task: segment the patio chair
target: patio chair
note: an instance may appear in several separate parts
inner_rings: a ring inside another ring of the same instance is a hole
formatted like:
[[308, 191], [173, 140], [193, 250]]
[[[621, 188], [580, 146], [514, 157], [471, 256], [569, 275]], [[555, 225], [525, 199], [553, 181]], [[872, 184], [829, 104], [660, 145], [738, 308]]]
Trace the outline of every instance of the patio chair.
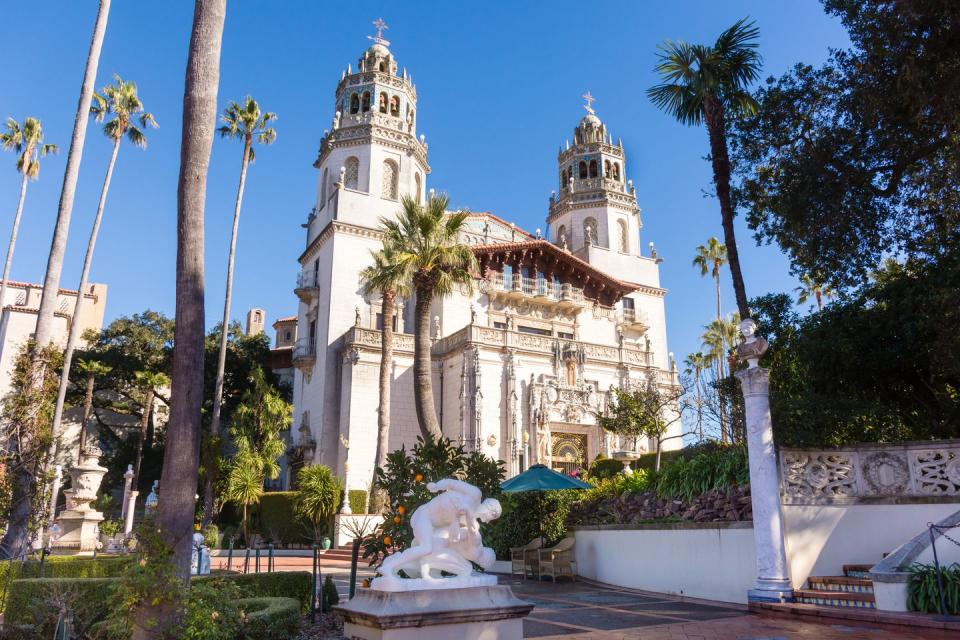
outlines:
[[528, 568], [532, 577], [536, 576], [537, 568], [537, 551], [542, 547], [542, 538], [538, 537], [522, 547], [515, 547], [510, 549], [511, 559], [511, 575], [522, 574], [526, 580]]
[[564, 539], [552, 548], [538, 550], [538, 574], [541, 580], [543, 576], [550, 576], [554, 582], [562, 575], [569, 575], [575, 582], [575, 575], [572, 567], [573, 559], [573, 552], [575, 540], [572, 536]]

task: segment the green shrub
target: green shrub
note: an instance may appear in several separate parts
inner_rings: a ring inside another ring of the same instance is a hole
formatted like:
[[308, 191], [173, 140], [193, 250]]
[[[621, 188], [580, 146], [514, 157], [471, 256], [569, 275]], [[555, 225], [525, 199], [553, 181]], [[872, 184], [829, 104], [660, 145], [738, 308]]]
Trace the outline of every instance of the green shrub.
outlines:
[[367, 503], [368, 493], [366, 490], [358, 489], [353, 489], [348, 491], [348, 503], [353, 514], [367, 514]]
[[[56, 556], [47, 557], [43, 564], [43, 578], [98, 578], [119, 576], [132, 561], [131, 556], [111, 556], [101, 555], [96, 557]], [[4, 598], [8, 592], [12, 581], [23, 578], [40, 578], [40, 562], [36, 560], [28, 560], [22, 563], [7, 561], [0, 563], [0, 610], [7, 610]]]
[[219, 528], [214, 524], [208, 524], [202, 531], [204, 538], [204, 543], [208, 548], [213, 549], [219, 548], [218, 547]]
[[304, 519], [297, 516], [294, 509], [295, 498], [298, 492], [290, 491], [265, 492], [261, 497], [257, 510], [258, 514], [259, 529], [265, 537], [275, 544], [286, 546], [291, 544], [307, 542], [309, 538], [310, 526]]
[[228, 580], [194, 581], [189, 592], [182, 630], [178, 630], [177, 637], [189, 640], [233, 640], [239, 637], [244, 626], [239, 607], [239, 590], [233, 582]]
[[118, 519], [109, 519], [101, 522], [98, 527], [100, 534], [104, 535], [108, 537], [113, 537], [123, 531], [123, 523]]
[[339, 603], [340, 598], [336, 587], [331, 576], [328, 574], [325, 579], [322, 589], [322, 610], [326, 612], [331, 611], [331, 608]]
[[78, 619], [80, 625], [86, 627], [104, 618], [116, 603], [119, 580], [115, 578], [30, 578], [13, 580], [7, 590], [6, 605], [4, 611], [4, 626], [30, 625], [40, 637], [52, 637], [60, 606], [65, 605]]
[[710, 452], [701, 453], [690, 459], [681, 458], [662, 468], [655, 481], [656, 490], [659, 496], [681, 498], [689, 501], [708, 491], [729, 487], [749, 484], [749, 470], [746, 449], [742, 447], [727, 447]]
[[245, 613], [246, 620], [245, 631], [248, 637], [266, 640], [283, 640], [294, 637], [299, 629], [301, 619], [300, 604], [297, 599], [284, 597], [240, 598], [236, 603], [238, 608]]
[[193, 578], [193, 582], [222, 579], [236, 584], [239, 589], [240, 597], [245, 598], [274, 597], [291, 597], [299, 600], [303, 612], [309, 611], [311, 598], [312, 576], [310, 572], [284, 572], [240, 574], [234, 574], [223, 576], [202, 576]]
[[938, 614], [955, 615], [960, 614], [960, 564], [955, 563], [948, 567], [941, 567], [941, 574], [947, 611], [943, 612], [941, 608], [936, 569], [934, 565], [916, 563], [909, 568], [908, 597], [907, 604], [908, 610], [931, 614]]
[[618, 475], [622, 475], [624, 467], [622, 462], [618, 460], [610, 458], [602, 458], [598, 457], [590, 466], [588, 473], [591, 482], [612, 478]]
[[582, 497], [583, 491], [569, 490], [567, 491], [525, 492], [503, 494], [499, 499], [503, 508], [503, 512], [500, 518], [490, 523], [481, 525], [482, 538], [485, 544], [494, 549], [499, 559], [509, 559], [509, 548], [525, 545], [541, 534], [541, 511], [543, 515], [542, 530], [547, 546], [553, 545], [567, 535], [565, 523], [571, 504]]

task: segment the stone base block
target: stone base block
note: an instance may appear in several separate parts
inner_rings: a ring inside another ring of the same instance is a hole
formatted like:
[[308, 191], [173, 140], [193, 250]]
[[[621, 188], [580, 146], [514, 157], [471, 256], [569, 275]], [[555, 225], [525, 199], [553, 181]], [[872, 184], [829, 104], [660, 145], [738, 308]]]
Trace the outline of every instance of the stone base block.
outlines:
[[53, 545], [53, 549], [71, 549], [83, 551], [94, 551], [99, 543], [99, 524], [104, 518], [103, 514], [94, 510], [66, 510], [60, 513], [58, 520], [62, 530], [62, 534]]
[[334, 608], [344, 614], [344, 636], [351, 640], [523, 640], [523, 620], [535, 605], [517, 599], [507, 585], [493, 586], [392, 592], [367, 589], [358, 590], [355, 599]]

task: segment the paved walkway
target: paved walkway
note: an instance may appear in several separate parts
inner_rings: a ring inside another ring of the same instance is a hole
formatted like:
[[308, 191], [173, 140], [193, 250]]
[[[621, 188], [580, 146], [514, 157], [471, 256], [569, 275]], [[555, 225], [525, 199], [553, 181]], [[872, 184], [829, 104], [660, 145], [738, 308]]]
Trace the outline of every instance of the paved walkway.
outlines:
[[[524, 638], [546, 640], [957, 640], [957, 634], [926, 629], [916, 630], [854, 622], [805, 620], [754, 615], [739, 606], [712, 602], [688, 600], [666, 595], [581, 582], [539, 582], [500, 575], [500, 583], [510, 585], [519, 598], [535, 603], [534, 610], [524, 623]], [[349, 591], [349, 563], [321, 560], [321, 571], [332, 576], [343, 599]], [[310, 570], [311, 558], [287, 558], [276, 564], [279, 570]], [[374, 574], [362, 563], [358, 572], [358, 582]], [[261, 558], [261, 568], [265, 570], [266, 563]]]

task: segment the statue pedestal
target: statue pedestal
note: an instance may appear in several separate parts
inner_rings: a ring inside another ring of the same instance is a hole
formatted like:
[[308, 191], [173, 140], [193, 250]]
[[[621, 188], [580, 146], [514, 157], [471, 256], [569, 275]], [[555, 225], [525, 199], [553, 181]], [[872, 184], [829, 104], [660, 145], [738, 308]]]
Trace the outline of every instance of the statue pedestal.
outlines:
[[72, 489], [63, 492], [67, 500], [66, 509], [59, 514], [58, 521], [64, 533], [52, 545], [55, 550], [78, 550], [82, 552], [94, 551], [99, 543], [99, 523], [104, 520], [103, 514], [91, 508], [90, 503], [95, 499], [103, 477], [108, 470], [98, 464], [99, 450], [95, 447], [89, 447], [81, 454], [80, 461], [69, 473], [72, 480]]
[[356, 640], [507, 640], [523, 640], [523, 620], [535, 605], [517, 599], [506, 584], [474, 587], [389, 591], [369, 589], [360, 589], [352, 600], [333, 608], [344, 615], [344, 636]]
[[52, 544], [53, 550], [74, 550], [83, 552], [94, 551], [99, 541], [99, 523], [104, 520], [103, 514], [92, 509], [80, 510], [69, 509], [61, 512], [58, 517], [58, 521], [64, 533]]

